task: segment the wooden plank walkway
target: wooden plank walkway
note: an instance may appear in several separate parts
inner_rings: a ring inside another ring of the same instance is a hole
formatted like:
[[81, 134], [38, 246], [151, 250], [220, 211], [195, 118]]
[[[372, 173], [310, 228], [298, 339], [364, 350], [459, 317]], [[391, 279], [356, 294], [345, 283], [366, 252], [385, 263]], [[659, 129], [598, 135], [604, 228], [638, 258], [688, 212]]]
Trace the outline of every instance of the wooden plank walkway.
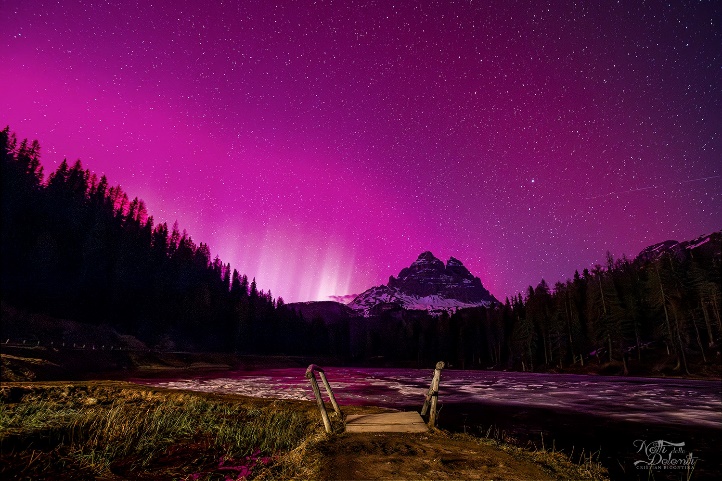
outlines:
[[396, 412], [389, 413], [366, 415], [349, 415], [346, 419], [346, 432], [351, 433], [380, 432], [404, 432], [409, 433], [428, 432], [428, 427], [417, 412]]

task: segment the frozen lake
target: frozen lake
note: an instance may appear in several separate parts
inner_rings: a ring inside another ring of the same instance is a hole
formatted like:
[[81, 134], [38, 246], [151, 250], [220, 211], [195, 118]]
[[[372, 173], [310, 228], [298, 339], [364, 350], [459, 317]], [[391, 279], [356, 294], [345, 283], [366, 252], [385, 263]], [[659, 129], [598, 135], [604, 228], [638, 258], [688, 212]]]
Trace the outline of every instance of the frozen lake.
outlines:
[[[522, 373], [514, 372], [443, 370], [439, 398], [440, 403], [473, 403], [546, 408], [618, 419], [656, 424], [681, 424], [722, 429], [722, 396], [719, 382], [710, 381]], [[422, 404], [434, 370], [374, 368], [325, 368], [326, 375], [340, 404], [368, 405], [402, 407]], [[251, 396], [287, 399], [313, 400], [313, 394], [304, 374], [304, 368], [242, 371], [180, 379], [138, 380], [143, 383], [168, 388], [200, 391], [233, 393]]]

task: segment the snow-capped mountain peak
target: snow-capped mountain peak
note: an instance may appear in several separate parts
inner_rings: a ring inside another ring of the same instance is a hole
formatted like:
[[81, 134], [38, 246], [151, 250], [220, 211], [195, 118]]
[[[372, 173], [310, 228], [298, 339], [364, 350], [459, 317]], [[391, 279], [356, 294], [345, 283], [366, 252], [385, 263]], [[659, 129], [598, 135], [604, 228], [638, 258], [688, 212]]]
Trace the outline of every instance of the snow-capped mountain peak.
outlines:
[[490, 306], [498, 302], [483, 286], [480, 279], [471, 274], [461, 261], [452, 257], [445, 265], [429, 251], [421, 253], [409, 267], [402, 269], [397, 277], [391, 276], [387, 285], [376, 286], [357, 296], [348, 306], [368, 317], [380, 309], [398, 307], [411, 310], [424, 310], [434, 313], [453, 312], [460, 308]]

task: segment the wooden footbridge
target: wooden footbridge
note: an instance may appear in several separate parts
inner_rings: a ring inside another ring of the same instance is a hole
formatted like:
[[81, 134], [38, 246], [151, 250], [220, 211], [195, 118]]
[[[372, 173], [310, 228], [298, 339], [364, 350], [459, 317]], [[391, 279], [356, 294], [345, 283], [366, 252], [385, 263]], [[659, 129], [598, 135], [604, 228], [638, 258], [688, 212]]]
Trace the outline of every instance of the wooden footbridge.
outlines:
[[412, 433], [427, 432], [429, 428], [436, 426], [438, 394], [441, 370], [445, 367], [444, 362], [437, 362], [431, 383], [422, 408], [420, 412], [397, 412], [377, 414], [353, 415], [344, 416], [337, 402], [323, 369], [313, 364], [308, 367], [305, 375], [310, 381], [327, 434], [332, 432], [329, 416], [322, 398], [316, 375], [317, 372], [325, 388], [336, 415], [345, 421], [345, 431], [351, 433], [378, 432], [405, 432]]

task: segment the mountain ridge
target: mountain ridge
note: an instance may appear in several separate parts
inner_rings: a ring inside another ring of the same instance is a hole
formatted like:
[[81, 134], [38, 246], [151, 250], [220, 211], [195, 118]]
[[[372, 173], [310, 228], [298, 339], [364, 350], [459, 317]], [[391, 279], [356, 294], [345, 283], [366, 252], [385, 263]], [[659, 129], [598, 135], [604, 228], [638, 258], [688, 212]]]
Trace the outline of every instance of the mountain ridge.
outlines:
[[722, 231], [716, 231], [711, 233], [702, 235], [690, 240], [685, 241], [669, 240], [653, 244], [643, 249], [637, 256], [635, 260], [646, 262], [653, 261], [666, 254], [671, 254], [679, 258], [683, 258], [687, 255], [694, 255], [694, 253], [700, 251], [705, 252], [712, 257], [716, 256], [720, 256], [720, 246], [722, 242]]

